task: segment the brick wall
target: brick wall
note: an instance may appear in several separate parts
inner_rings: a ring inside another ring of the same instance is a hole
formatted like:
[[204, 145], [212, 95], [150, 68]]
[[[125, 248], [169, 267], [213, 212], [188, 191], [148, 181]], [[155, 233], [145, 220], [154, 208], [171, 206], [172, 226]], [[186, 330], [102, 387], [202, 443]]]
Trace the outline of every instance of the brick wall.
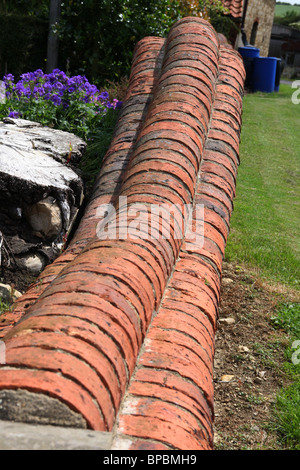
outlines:
[[[73, 240], [64, 253], [40, 275], [36, 282], [16, 303], [12, 311], [2, 317], [0, 336], [6, 347], [6, 362], [0, 368], [0, 398], [24, 393], [23, 402], [44, 396], [49, 400], [49, 413], [41, 409], [30, 415], [30, 421], [51, 422], [51, 404], [60, 403], [82, 420], [80, 425], [97, 430], [114, 431], [114, 449], [211, 449], [213, 444], [213, 378], [214, 338], [217, 322], [222, 264], [233, 204], [238, 163], [243, 89], [245, 75], [241, 56], [230, 47], [221, 45], [217, 34], [207, 22], [198, 18], [186, 18], [173, 25], [166, 40], [159, 38], [145, 38], [136, 46], [128, 90], [120, 118], [87, 209]], [[150, 209], [154, 203], [173, 210], [168, 237], [162, 236], [166, 218], [158, 213], [155, 236], [141, 236], [149, 221]], [[126, 228], [127, 237], [107, 237], [99, 229], [99, 207], [110, 203], [114, 210], [103, 220], [119, 234]], [[137, 204], [143, 207], [138, 217], [141, 230], [138, 237], [130, 216], [124, 226], [124, 215], [135, 209]], [[192, 226], [203, 236], [190, 238], [187, 229], [189, 220], [185, 207], [192, 208]], [[5, 416], [15, 420], [14, 411], [7, 403]], [[203, 213], [199, 227], [198, 207]]]

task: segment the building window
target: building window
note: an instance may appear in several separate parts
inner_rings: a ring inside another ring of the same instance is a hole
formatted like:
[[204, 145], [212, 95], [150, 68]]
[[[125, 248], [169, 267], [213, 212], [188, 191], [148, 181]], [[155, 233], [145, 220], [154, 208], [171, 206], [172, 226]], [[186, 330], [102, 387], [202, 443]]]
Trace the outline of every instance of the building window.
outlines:
[[253, 24], [251, 32], [250, 40], [250, 44], [254, 46], [255, 44], [256, 38], [258, 27], [258, 21], [255, 21]]

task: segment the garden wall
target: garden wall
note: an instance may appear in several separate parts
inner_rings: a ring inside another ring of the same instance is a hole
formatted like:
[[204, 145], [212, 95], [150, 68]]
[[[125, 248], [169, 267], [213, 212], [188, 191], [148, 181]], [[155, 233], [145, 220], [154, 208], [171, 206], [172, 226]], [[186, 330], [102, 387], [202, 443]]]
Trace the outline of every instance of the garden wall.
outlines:
[[[213, 445], [213, 373], [214, 339], [217, 323], [222, 264], [233, 204], [238, 163], [243, 89], [245, 74], [241, 58], [231, 47], [220, 45], [218, 35], [208, 22], [195, 17], [182, 19], [172, 27], [166, 40], [159, 38], [144, 38], [135, 49], [128, 91], [116, 129], [84, 216], [69, 246], [55, 262], [47, 267], [37, 280], [4, 317], [0, 327], [0, 337], [5, 344], [6, 358], [0, 370], [0, 419], [81, 427], [103, 431], [114, 431], [113, 449], [211, 449]], [[153, 207], [165, 209], [153, 215]], [[23, 413], [14, 405], [23, 403]], [[147, 236], [150, 217], [152, 233]]]

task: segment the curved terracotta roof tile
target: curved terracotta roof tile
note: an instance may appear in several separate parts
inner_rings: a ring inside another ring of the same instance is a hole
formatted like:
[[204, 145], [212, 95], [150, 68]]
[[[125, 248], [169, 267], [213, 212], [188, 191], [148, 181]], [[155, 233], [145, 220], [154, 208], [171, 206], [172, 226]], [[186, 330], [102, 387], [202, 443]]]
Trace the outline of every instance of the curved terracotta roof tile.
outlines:
[[223, 6], [229, 10], [231, 16], [232, 16], [235, 18], [241, 18], [243, 13], [243, 0], [222, 0]]
[[[243, 91], [239, 80], [245, 76], [241, 60], [237, 53], [221, 47], [219, 76], [215, 84], [215, 97], [210, 124], [199, 173], [200, 177], [195, 196], [195, 201], [201, 201], [205, 208], [204, 221], [204, 240], [200, 244], [184, 241], [160, 307], [153, 320], [144, 343], [143, 351], [139, 358], [118, 419], [117, 433], [113, 448], [118, 449], [124, 439], [128, 449], [139, 449], [146, 438], [162, 443], [170, 449], [207, 449], [213, 447], [213, 370], [214, 340], [220, 291], [221, 265], [228, 232], [228, 227], [221, 212], [216, 209], [222, 200], [229, 219], [232, 209], [231, 205], [224, 204], [222, 197], [226, 201], [233, 199], [235, 190], [235, 178], [238, 160], [231, 160], [232, 150], [238, 155], [238, 147], [227, 139], [230, 134], [234, 140], [239, 141], [240, 119], [234, 120], [226, 109], [222, 109], [222, 102], [231, 102], [237, 111], [237, 118], [241, 113], [241, 102], [239, 98]], [[217, 138], [222, 145], [220, 154], [209, 150], [209, 143], [216, 138], [216, 131], [220, 134]], [[153, 421], [155, 409], [159, 418], [171, 432], [165, 433], [164, 426]], [[232, 69], [240, 75], [237, 79], [232, 77]], [[141, 444], [136, 443], [136, 439], [142, 439]], [[211, 249], [211, 242], [218, 250]], [[207, 194], [212, 195], [212, 199], [207, 199]]]

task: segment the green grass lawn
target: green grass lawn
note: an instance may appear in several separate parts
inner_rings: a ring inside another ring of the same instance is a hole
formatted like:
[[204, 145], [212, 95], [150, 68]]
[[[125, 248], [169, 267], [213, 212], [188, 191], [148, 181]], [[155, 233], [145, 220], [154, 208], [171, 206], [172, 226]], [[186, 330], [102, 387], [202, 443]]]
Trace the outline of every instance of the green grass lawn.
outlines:
[[281, 17], [285, 16], [286, 13], [289, 13], [293, 11], [298, 12], [296, 13], [300, 14], [300, 5], [284, 5], [276, 4], [275, 9], [275, 16], [279, 16]]
[[237, 181], [237, 191], [231, 223], [231, 229], [226, 250], [227, 261], [243, 262], [260, 270], [261, 276], [297, 289], [300, 289], [300, 225], [299, 221], [300, 209], [300, 106], [292, 103], [291, 96], [295, 90], [288, 85], [281, 85], [279, 93], [253, 93], [244, 97], [243, 116], [240, 150], [241, 161]]
[[285, 446], [291, 450], [300, 450], [300, 302], [280, 302], [277, 307], [272, 318], [273, 326], [285, 332], [287, 336], [288, 344], [285, 350], [285, 359], [282, 368], [289, 378], [290, 384], [279, 391], [276, 398], [276, 405], [274, 408], [274, 419], [270, 426], [277, 431], [278, 435]]
[[[262, 278], [270, 284], [280, 283], [282, 293], [288, 292], [291, 288], [297, 299], [300, 286], [300, 134], [300, 105], [293, 104], [291, 98], [295, 90], [288, 85], [280, 85], [280, 92], [271, 94], [259, 93], [249, 94], [244, 97], [243, 116], [240, 150], [241, 161], [237, 181], [237, 194], [235, 200], [235, 206], [231, 221], [231, 229], [226, 250], [226, 260], [244, 264], [257, 270]], [[285, 299], [279, 302], [274, 311], [273, 326], [285, 332], [287, 343], [283, 366], [291, 384], [279, 391], [274, 409], [274, 420], [271, 424], [278, 432], [284, 447], [293, 450], [300, 450], [300, 359], [300, 305], [300, 301], [287, 302], [284, 293], [280, 295]], [[293, 363], [293, 354], [297, 356], [297, 363]]]

